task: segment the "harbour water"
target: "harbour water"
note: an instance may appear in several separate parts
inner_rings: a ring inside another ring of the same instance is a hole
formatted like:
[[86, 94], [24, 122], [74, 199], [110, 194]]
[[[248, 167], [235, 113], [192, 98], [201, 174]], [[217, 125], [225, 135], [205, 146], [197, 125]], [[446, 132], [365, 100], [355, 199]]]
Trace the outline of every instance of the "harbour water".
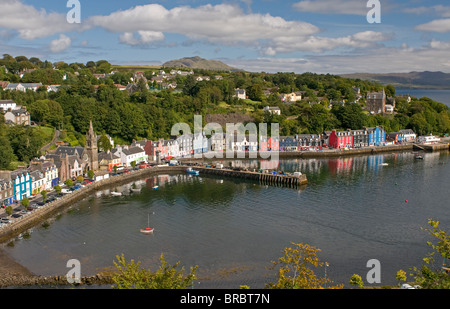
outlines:
[[[330, 265], [316, 270], [318, 275], [326, 275], [337, 283], [347, 284], [352, 274], [360, 274], [364, 281], [368, 272], [367, 262], [373, 258], [381, 262], [381, 285], [396, 284], [395, 275], [399, 269], [409, 271], [411, 267], [422, 265], [422, 259], [432, 249], [425, 243], [432, 238], [420, 228], [427, 227], [428, 218], [439, 220], [443, 229], [449, 231], [450, 223], [449, 187], [450, 179], [450, 156], [448, 152], [424, 153], [424, 160], [416, 160], [411, 152], [390, 154], [326, 159], [293, 159], [280, 161], [280, 165], [267, 161], [225, 161], [224, 165], [243, 166], [254, 168], [273, 168], [289, 172], [300, 171], [308, 175], [308, 185], [297, 189], [262, 185], [257, 182], [201, 175], [160, 175], [134, 182], [114, 189], [126, 193], [121, 197], [111, 196], [110, 191], [102, 191], [74, 205], [71, 210], [57, 217], [46, 227], [40, 226], [33, 229], [28, 237], [17, 239], [3, 248], [7, 253], [35, 274], [42, 275], [66, 274], [68, 259], [79, 259], [82, 275], [90, 275], [112, 265], [116, 255], [124, 254], [126, 259], [140, 261], [145, 268], [156, 269], [162, 252], [169, 263], [180, 262], [187, 268], [198, 264], [198, 278], [193, 288], [239, 288], [240, 284], [262, 289], [266, 283], [274, 281], [274, 271], [269, 269], [271, 262], [279, 258], [283, 249], [293, 243], [305, 243], [321, 249], [319, 257]], [[148, 216], [155, 231], [153, 235], [143, 235], [138, 230], [147, 226]], [[142, 189], [140, 193], [131, 193], [132, 184]]]

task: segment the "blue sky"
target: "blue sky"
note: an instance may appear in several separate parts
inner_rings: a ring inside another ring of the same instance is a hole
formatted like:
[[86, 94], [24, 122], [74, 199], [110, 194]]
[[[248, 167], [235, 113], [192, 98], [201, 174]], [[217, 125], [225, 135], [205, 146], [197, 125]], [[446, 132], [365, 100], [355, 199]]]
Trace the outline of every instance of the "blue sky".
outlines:
[[81, 62], [107, 60], [115, 64], [161, 64], [168, 60], [194, 56], [220, 60], [230, 65], [254, 72], [309, 72], [334, 74], [360, 72], [385, 73], [389, 72], [434, 71], [450, 72], [450, 3], [446, 0], [435, 1], [415, 0], [379, 0], [381, 8], [381, 23], [368, 23], [366, 14], [372, 9], [367, 7], [368, 0], [231, 0], [217, 1], [197, 0], [193, 1], [175, 0], [150, 1], [142, 0], [79, 1], [81, 10], [81, 24], [72, 24], [67, 21], [68, 0], [1, 0], [0, 5], [0, 54], [23, 55], [52, 61]]

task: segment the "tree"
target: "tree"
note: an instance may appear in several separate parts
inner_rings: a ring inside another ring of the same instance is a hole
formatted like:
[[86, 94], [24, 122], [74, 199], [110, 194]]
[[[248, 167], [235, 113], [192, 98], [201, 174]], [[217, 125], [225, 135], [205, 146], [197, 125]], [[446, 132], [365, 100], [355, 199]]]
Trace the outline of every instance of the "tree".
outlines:
[[150, 269], [140, 269], [140, 262], [136, 263], [132, 260], [127, 263], [123, 254], [120, 256], [116, 256], [118, 262], [114, 261], [117, 270], [113, 273], [112, 278], [115, 285], [113, 288], [118, 289], [185, 289], [191, 286], [196, 278], [195, 274], [198, 266], [192, 267], [190, 269], [190, 274], [184, 275], [185, 268], [183, 267], [179, 270], [177, 270], [181, 262], [178, 262], [172, 266], [165, 261], [163, 253], [160, 257], [161, 264], [156, 272], [151, 272]]
[[450, 276], [447, 271], [443, 270], [442, 266], [434, 266], [435, 261], [434, 256], [437, 252], [444, 261], [450, 258], [450, 236], [444, 231], [439, 228], [440, 222], [430, 219], [427, 221], [431, 228], [421, 228], [430, 234], [438, 243], [428, 242], [427, 243], [434, 251], [422, 260], [427, 264], [418, 269], [417, 267], [413, 267], [414, 273], [411, 275], [414, 276], [417, 284], [426, 289], [450, 289]]
[[44, 190], [42, 192], [41, 190], [41, 195], [43, 199], [44, 204], [45, 203], [47, 196], [47, 192], [48, 191]]
[[59, 194], [60, 193], [62, 189], [60, 185], [56, 185], [55, 187], [54, 185], [54, 189], [57, 194]]
[[95, 175], [95, 172], [93, 170], [89, 170], [87, 173], [87, 174], [89, 178], [90, 179], [94, 179]]
[[99, 139], [98, 142], [98, 149], [102, 151], [107, 152], [111, 150], [112, 148], [111, 142], [107, 136], [103, 134]]
[[[310, 267], [322, 267], [324, 263], [319, 260], [316, 253], [321, 250], [303, 243], [298, 244], [292, 243], [293, 247], [288, 247], [283, 250], [284, 255], [277, 260], [279, 261], [272, 261], [274, 268], [278, 266], [278, 281], [275, 283], [269, 283], [266, 287], [274, 289], [317, 289], [326, 288], [327, 283], [332, 283], [332, 281], [327, 278], [319, 278]], [[343, 288], [343, 285], [338, 285], [329, 288]]]
[[10, 216], [13, 212], [13, 207], [12, 206], [8, 206], [5, 208], [5, 212]]
[[24, 198], [21, 202], [22, 206], [24, 206], [26, 209], [29, 205], [29, 200], [28, 198]]
[[70, 179], [68, 179], [64, 182], [67, 187], [69, 187], [69, 188], [73, 186], [73, 181]]
[[[14, 152], [11, 146], [8, 138], [0, 133], [0, 170], [9, 168], [10, 164], [14, 159]], [[1, 125], [0, 127], [0, 131], [3, 131], [3, 127]], [[0, 117], [2, 117], [1, 114]]]
[[364, 284], [362, 279], [360, 275], [354, 274], [350, 279], [349, 283], [350, 285], [354, 285], [359, 287], [363, 287]]

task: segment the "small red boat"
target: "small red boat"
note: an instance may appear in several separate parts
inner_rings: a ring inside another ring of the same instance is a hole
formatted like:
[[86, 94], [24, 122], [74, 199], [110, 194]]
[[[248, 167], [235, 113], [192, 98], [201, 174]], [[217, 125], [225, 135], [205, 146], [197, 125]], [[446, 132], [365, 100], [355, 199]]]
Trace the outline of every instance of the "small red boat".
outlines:
[[[155, 228], [146, 227], [148, 228], [142, 229], [140, 229], [140, 232], [145, 234], [149, 234], [153, 233], [154, 229]], [[148, 225], [149, 227], [149, 214], [148, 216]]]
[[140, 232], [145, 234], [149, 234], [153, 233], [154, 229], [152, 228], [144, 228], [146, 229], [141, 229]]

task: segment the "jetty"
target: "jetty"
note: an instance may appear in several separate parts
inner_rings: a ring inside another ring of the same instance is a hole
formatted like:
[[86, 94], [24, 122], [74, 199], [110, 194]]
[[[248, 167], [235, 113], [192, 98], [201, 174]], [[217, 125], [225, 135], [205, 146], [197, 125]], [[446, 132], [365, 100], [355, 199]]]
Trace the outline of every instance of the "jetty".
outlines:
[[289, 187], [295, 187], [308, 184], [307, 175], [299, 173], [289, 174], [282, 174], [265, 170], [266, 171], [254, 171], [234, 169], [225, 168], [203, 167], [192, 167], [196, 170], [200, 172], [200, 174], [205, 174], [216, 175], [235, 178], [245, 179], [258, 181], [263, 184], [276, 185], [281, 185]]
[[450, 148], [449, 143], [436, 143], [432, 144], [414, 144], [414, 150], [420, 150], [430, 152], [434, 152], [438, 151], [449, 150]]

